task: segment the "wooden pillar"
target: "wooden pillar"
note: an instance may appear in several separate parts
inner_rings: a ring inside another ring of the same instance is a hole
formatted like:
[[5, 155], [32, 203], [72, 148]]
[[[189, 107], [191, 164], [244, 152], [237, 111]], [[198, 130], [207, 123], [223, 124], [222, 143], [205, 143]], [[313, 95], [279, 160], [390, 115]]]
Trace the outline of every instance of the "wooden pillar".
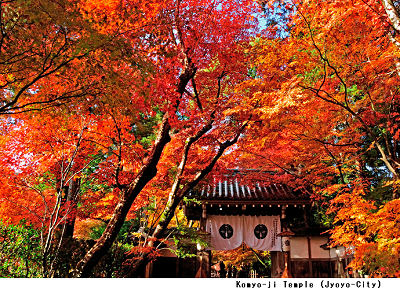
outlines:
[[206, 230], [207, 218], [207, 205], [203, 203], [201, 206], [202, 206], [202, 214], [200, 220], [200, 229], [202, 230]]
[[271, 252], [271, 278], [280, 278], [285, 268], [285, 263], [284, 252], [272, 251]]
[[343, 267], [344, 273], [344, 277], [347, 278], [348, 278], [348, 275], [346, 267], [347, 267], [348, 263], [347, 262], [346, 253], [345, 251], [344, 258], [342, 260]]
[[291, 266], [290, 255], [290, 251], [288, 252], [284, 252], [285, 260], [285, 268], [282, 274], [281, 278], [292, 278], [291, 271]]
[[286, 206], [283, 206], [282, 204], [281, 209], [281, 226], [282, 230], [286, 229], [288, 228], [287, 224], [286, 215]]
[[[196, 268], [195, 268], [197, 272], [196, 277], [204, 277], [211, 278], [211, 251], [206, 251], [202, 250], [197, 252]], [[199, 273], [200, 267], [201, 269], [201, 273]]]
[[150, 278], [152, 277], [152, 273], [153, 263], [154, 262], [147, 264], [145, 269], [144, 276], [146, 278]]
[[180, 274], [180, 262], [181, 258], [177, 257], [176, 260], [176, 264], [175, 277], [178, 278], [179, 278]]
[[[211, 274], [212, 258], [212, 254], [211, 250], [209, 250], [204, 253], [206, 253], [206, 257], [205, 258], [208, 259], [204, 262], [203, 263], [205, 264], [206, 268], [207, 269], [206, 274], [208, 278], [211, 278]], [[204, 258], [202, 259], [204, 260]]]
[[346, 278], [344, 269], [343, 264], [343, 260], [339, 258], [337, 262], [338, 266], [338, 278]]
[[307, 236], [308, 255], [308, 259], [309, 265], [310, 276], [308, 277], [312, 278], [313, 276], [312, 258], [311, 239], [310, 236]]
[[305, 224], [305, 228], [309, 228], [309, 222], [307, 214], [308, 209], [307, 206], [303, 206], [303, 215]]

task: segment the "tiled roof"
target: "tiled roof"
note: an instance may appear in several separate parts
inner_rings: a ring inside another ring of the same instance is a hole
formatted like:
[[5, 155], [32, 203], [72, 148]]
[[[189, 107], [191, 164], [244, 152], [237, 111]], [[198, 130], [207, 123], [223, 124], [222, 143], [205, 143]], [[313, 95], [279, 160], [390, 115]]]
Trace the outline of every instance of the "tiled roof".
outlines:
[[242, 204], [254, 202], [255, 203], [286, 203], [290, 202], [309, 203], [311, 194], [307, 189], [301, 188], [294, 190], [285, 184], [261, 182], [261, 181], [241, 183], [236, 179], [227, 178], [226, 180], [220, 181], [213, 184], [204, 185], [197, 190], [192, 192], [189, 196], [189, 198], [196, 198], [208, 202], [222, 202], [227, 203], [229, 202]]

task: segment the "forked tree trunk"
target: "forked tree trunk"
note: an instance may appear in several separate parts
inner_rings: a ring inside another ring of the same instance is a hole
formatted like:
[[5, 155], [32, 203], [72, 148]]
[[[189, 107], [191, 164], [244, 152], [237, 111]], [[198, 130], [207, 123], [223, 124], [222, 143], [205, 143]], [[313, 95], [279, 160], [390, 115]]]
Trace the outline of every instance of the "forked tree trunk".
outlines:
[[[209, 173], [210, 173], [213, 168], [218, 160], [223, 154], [226, 149], [236, 143], [242, 131], [247, 123], [244, 123], [241, 128], [236, 134], [232, 140], [228, 140], [221, 144], [218, 150], [211, 160], [209, 164], [205, 166], [202, 170], [198, 171], [195, 177], [189, 182], [184, 185], [180, 184], [181, 177], [176, 177], [174, 184], [177, 187], [171, 191], [169, 195], [169, 199], [165, 208], [162, 214], [155, 230], [151, 236], [155, 238], [160, 239], [174, 215], [177, 207], [183, 198]], [[185, 152], [184, 155], [188, 155]]]
[[[181, 163], [172, 188], [169, 197], [167, 204], [151, 237], [158, 239], [162, 239], [163, 234], [174, 215], [177, 207], [181, 201], [189, 192], [192, 189], [212, 170], [218, 160], [227, 148], [235, 144], [247, 123], [243, 123], [239, 130], [232, 139], [220, 144], [220, 147], [211, 160], [210, 163], [197, 173], [195, 177], [184, 185], [180, 183], [187, 159], [188, 152], [191, 145], [205, 134], [213, 123], [211, 122], [207, 125], [195, 135], [189, 138], [188, 139], [182, 155]], [[149, 259], [146, 253], [145, 253], [132, 265], [128, 274], [127, 277], [138, 277], [149, 262]], [[147, 243], [148, 246], [153, 246], [154, 242], [153, 240]]]
[[[114, 210], [113, 214], [102, 235], [95, 244], [86, 254], [82, 260], [80, 260], [76, 267], [75, 272], [75, 277], [89, 277], [93, 269], [111, 247], [119, 232], [134, 201], [138, 195], [150, 180], [156, 176], [157, 172], [157, 165], [160, 159], [163, 150], [165, 146], [171, 139], [169, 133], [171, 127], [169, 121], [169, 114], [165, 113], [157, 135], [157, 137], [150, 154], [133, 182], [130, 183], [121, 190], [122, 194]], [[183, 94], [187, 84], [194, 76], [196, 72], [196, 68], [191, 61], [187, 58], [185, 69], [180, 76], [176, 85], [178, 98], [177, 107], [179, 104], [180, 98]]]
[[113, 214], [102, 235], [95, 245], [90, 249], [82, 260], [78, 264], [76, 270], [76, 276], [83, 277], [89, 277], [94, 267], [106, 253], [112, 245], [120, 230], [133, 203], [137, 196], [150, 180], [156, 175], [157, 171], [156, 167], [160, 158], [165, 145], [170, 141], [169, 131], [170, 129], [170, 125], [168, 121], [168, 114], [165, 114], [154, 146], [149, 156], [147, 161], [140, 171], [135, 180], [125, 188], [122, 191], [121, 197], [116, 206]]

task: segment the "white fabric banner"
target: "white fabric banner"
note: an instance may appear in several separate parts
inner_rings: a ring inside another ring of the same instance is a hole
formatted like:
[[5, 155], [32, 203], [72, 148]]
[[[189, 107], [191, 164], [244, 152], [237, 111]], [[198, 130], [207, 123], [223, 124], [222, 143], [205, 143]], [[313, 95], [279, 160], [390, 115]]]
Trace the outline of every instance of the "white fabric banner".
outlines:
[[243, 240], [249, 247], [259, 250], [266, 251], [281, 251], [281, 237], [276, 236], [281, 230], [280, 220], [279, 216], [243, 216], [244, 221]]
[[243, 219], [239, 216], [209, 216], [207, 222], [206, 231], [211, 233], [211, 245], [213, 249], [218, 250], [229, 250], [234, 249], [238, 247], [242, 244], [243, 240]]
[[217, 250], [228, 250], [237, 248], [244, 242], [250, 247], [258, 250], [269, 251], [281, 251], [281, 238], [276, 236], [281, 231], [280, 216], [209, 216], [207, 219], [206, 231], [211, 234], [211, 248]]

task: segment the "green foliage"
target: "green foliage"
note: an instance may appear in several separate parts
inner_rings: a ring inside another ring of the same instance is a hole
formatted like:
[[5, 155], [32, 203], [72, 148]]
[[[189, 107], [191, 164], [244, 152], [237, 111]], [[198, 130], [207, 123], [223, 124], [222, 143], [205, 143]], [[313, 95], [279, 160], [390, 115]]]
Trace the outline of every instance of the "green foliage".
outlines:
[[[139, 220], [134, 219], [130, 219], [132, 220], [125, 221], [118, 235], [116, 240], [120, 242], [122, 242], [126, 240], [126, 238], [130, 231], [139, 229], [139, 224], [140, 224]], [[91, 232], [89, 237], [95, 240], [99, 239], [103, 233], [106, 227], [106, 224], [102, 226], [94, 227]]]
[[[51, 276], [55, 278], [66, 278], [73, 277], [74, 273], [74, 269], [78, 263], [95, 243], [95, 240], [78, 240], [74, 238], [68, 238], [64, 240], [58, 255], [57, 261], [55, 262], [53, 274]], [[122, 264], [125, 260], [125, 255], [132, 247], [128, 244], [123, 244], [119, 242], [115, 242], [109, 250], [95, 267], [92, 273], [92, 277], [99, 278], [110, 278], [119, 277], [121, 272]]]
[[154, 212], [156, 209], [157, 203], [157, 199], [154, 195], [153, 197], [149, 198], [149, 203], [142, 209], [146, 212]]
[[154, 116], [147, 116], [140, 112], [140, 122], [138, 122], [132, 126], [132, 131], [141, 145], [146, 149], [150, 147], [155, 140], [157, 135], [156, 133], [157, 125], [162, 119], [163, 114], [159, 109], [155, 109], [156, 113]]
[[178, 227], [176, 233], [173, 237], [174, 243], [177, 248], [173, 251], [177, 256], [181, 258], [190, 257], [195, 257], [197, 254], [197, 247], [199, 244], [202, 248], [210, 246], [207, 240], [206, 234], [202, 234], [201, 231], [197, 230], [193, 228], [185, 227]]
[[190, 198], [184, 197], [183, 199], [184, 203], [187, 207], [189, 205], [196, 204], [201, 205], [202, 202], [199, 199], [195, 198]]
[[[334, 218], [334, 214], [328, 212], [329, 205], [325, 202], [321, 202], [323, 203], [315, 203], [313, 207], [305, 212], [307, 212], [307, 218], [311, 218], [310, 227], [323, 227], [330, 228], [333, 226]], [[324, 201], [328, 201], [330, 199], [324, 198]]]
[[[8, 224], [0, 219], [0, 277], [17, 278], [21, 278], [42, 277], [42, 251], [40, 243], [40, 231], [23, 222], [17, 225]], [[96, 240], [80, 240], [73, 238], [65, 238], [59, 250], [56, 243], [50, 251], [51, 254], [57, 254], [56, 260], [52, 263], [47, 264], [53, 266], [51, 277], [58, 278], [64, 278], [73, 277], [74, 269], [77, 264], [94, 244]], [[127, 242], [127, 235], [129, 231], [138, 227], [139, 220], [131, 220], [124, 223], [118, 236], [116, 241], [94, 269], [92, 273], [93, 277], [120, 277], [122, 264], [126, 259], [126, 253], [132, 249], [133, 245]], [[94, 228], [91, 234], [92, 238], [96, 239], [100, 237], [105, 227]], [[59, 233], [54, 240], [59, 240]]]
[[256, 270], [258, 277], [270, 277], [271, 273], [271, 269], [272, 263], [270, 254], [269, 253], [267, 257], [260, 258], [259, 257], [257, 261], [252, 262], [252, 269], [255, 270]]
[[15, 278], [24, 277], [26, 278], [31, 277], [41, 277], [41, 261], [42, 255], [40, 243], [40, 232], [24, 222], [16, 225], [8, 224], [0, 219], [0, 277], [11, 277]]

